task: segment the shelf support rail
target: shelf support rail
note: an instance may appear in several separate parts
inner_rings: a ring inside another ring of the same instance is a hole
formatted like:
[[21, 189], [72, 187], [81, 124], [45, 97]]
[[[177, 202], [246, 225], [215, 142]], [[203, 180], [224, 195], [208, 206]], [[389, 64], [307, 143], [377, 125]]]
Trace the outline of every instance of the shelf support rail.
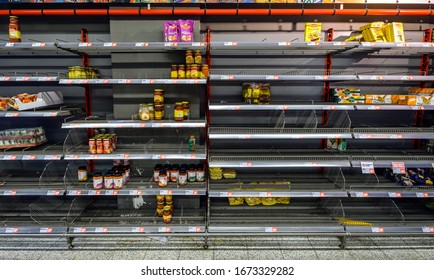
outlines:
[[398, 206], [395, 202], [395, 201], [391, 199], [391, 201], [399, 215], [401, 216], [401, 220], [404, 224], [405, 222], [405, 217], [404, 215]]

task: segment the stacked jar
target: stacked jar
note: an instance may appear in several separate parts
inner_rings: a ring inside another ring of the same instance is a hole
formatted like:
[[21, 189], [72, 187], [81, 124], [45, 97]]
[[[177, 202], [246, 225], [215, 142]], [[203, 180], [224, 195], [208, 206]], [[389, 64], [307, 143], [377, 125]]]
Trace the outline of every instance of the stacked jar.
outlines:
[[171, 65], [171, 79], [204, 79], [208, 78], [209, 74], [209, 69], [207, 64], [202, 64], [202, 54], [200, 50], [193, 51], [188, 49], [185, 54], [185, 64], [177, 65]]
[[122, 163], [118, 161], [114, 162], [114, 166], [108, 171], [104, 175], [100, 172], [94, 173], [93, 180], [93, 189], [122, 189], [126, 185], [130, 178], [130, 168], [128, 160], [123, 160]]
[[117, 143], [117, 135], [115, 134], [98, 134], [97, 136], [93, 137], [88, 140], [89, 152], [89, 154], [111, 154], [116, 149]]
[[164, 90], [162, 89], [155, 89], [154, 92], [154, 119], [157, 120], [163, 120], [164, 118]]

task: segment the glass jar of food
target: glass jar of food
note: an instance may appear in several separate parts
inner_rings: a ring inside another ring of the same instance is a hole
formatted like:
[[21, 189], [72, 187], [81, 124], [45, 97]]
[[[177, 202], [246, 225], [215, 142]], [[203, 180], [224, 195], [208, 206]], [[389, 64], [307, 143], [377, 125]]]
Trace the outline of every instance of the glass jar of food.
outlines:
[[191, 67], [191, 74], [190, 72], [191, 79], [198, 79], [198, 68], [197, 64], [192, 64]]
[[196, 170], [196, 181], [199, 182], [204, 182], [205, 180], [205, 176], [204, 165], [202, 164], [198, 164]]
[[168, 183], [168, 179], [167, 172], [165, 170], [161, 170], [159, 174], [159, 187], [166, 187]]
[[186, 78], [186, 74], [185, 67], [184, 65], [178, 65], [178, 79], [184, 79]]
[[159, 174], [163, 167], [161, 164], [156, 164], [154, 168], [153, 177], [154, 182], [159, 182]]
[[165, 205], [167, 206], [164, 206], [163, 215], [163, 222], [167, 224], [171, 223], [172, 221], [172, 211], [171, 211], [169, 206]]
[[162, 120], [164, 117], [164, 106], [162, 105], [156, 105], [154, 106], [155, 114], [154, 119], [157, 120]]
[[166, 204], [170, 204], [173, 203], [173, 196], [171, 195], [166, 195], [164, 196], [165, 202]]
[[170, 211], [171, 211], [172, 215], [174, 211], [174, 208], [173, 201], [169, 201], [171, 202], [166, 202], [165, 206], [168, 206]]
[[158, 195], [156, 196], [157, 202], [158, 203], [164, 203], [165, 201], [165, 196], [163, 195]]
[[152, 103], [148, 103], [147, 105], [149, 113], [149, 118], [150, 120], [154, 120], [155, 116], [154, 108], [154, 104]]
[[209, 68], [207, 64], [203, 64], [202, 66], [202, 70], [201, 71], [204, 76], [204, 78], [208, 78], [209, 76]]
[[200, 50], [196, 50], [194, 56], [194, 63], [199, 65], [202, 64], [202, 55]]
[[183, 106], [182, 102], [177, 102], [175, 103], [174, 112], [174, 120], [176, 121], [180, 121], [184, 120], [184, 113]]
[[154, 89], [154, 105], [163, 105], [164, 103], [164, 90], [162, 89]]
[[189, 102], [187, 101], [183, 101], [182, 104], [183, 110], [184, 120], [188, 120], [189, 119], [189, 115], [190, 109]]
[[269, 103], [271, 99], [270, 84], [260, 84], [259, 86], [260, 90], [259, 97], [259, 104], [269, 104]]
[[111, 141], [112, 142], [110, 138], [103, 138], [103, 149], [104, 154], [109, 154], [113, 152], [112, 147], [113, 149]]
[[103, 139], [100, 137], [99, 136], [96, 140], [96, 153], [99, 154], [104, 154], [104, 147], [103, 143], [104, 143]]
[[182, 168], [181, 168], [179, 172], [178, 183], [180, 186], [184, 186], [187, 185], [188, 179], [188, 177], [186, 169]]
[[97, 152], [96, 143], [96, 139], [94, 138], [90, 138], [88, 142], [89, 148], [89, 154], [96, 154]]
[[140, 104], [139, 107], [139, 116], [140, 120], [150, 120], [150, 116], [148, 104]]
[[196, 151], [196, 142], [194, 134], [193, 136], [192, 134], [188, 140], [189, 146], [189, 151]]
[[185, 56], [186, 64], [186, 65], [193, 64], [195, 60], [195, 58], [193, 56], [193, 52], [191, 50], [187, 50], [186, 53], [186, 58]]
[[114, 177], [112, 173], [105, 173], [104, 178], [104, 188], [107, 189], [112, 189], [114, 186]]
[[178, 79], [178, 74], [177, 65], [171, 65], [171, 79]]
[[162, 203], [158, 203], [157, 205], [156, 212], [157, 216], [162, 217], [163, 217], [163, 213], [165, 205], [164, 202]]
[[188, 182], [195, 182], [196, 180], [196, 165], [194, 164], [190, 164], [188, 170], [187, 169]]
[[87, 169], [87, 167], [85, 166], [80, 166], [78, 169], [78, 181], [81, 182], [86, 182], [88, 178]]
[[114, 188], [117, 189], [121, 189], [123, 186], [123, 174], [120, 172], [118, 172], [114, 174]]
[[18, 17], [14, 16], [10, 16], [9, 19], [9, 34], [10, 42], [21, 42], [21, 37], [20, 26], [19, 22]]
[[103, 187], [103, 180], [102, 173], [98, 173], [100, 172], [96, 173], [95, 173], [93, 177], [93, 188], [96, 189], [102, 189]]
[[186, 72], [186, 79], [191, 79], [191, 65], [187, 65]]
[[172, 168], [170, 172], [170, 181], [173, 182], [177, 183], [178, 182], [179, 174], [179, 165], [175, 164], [171, 166], [173, 167]]

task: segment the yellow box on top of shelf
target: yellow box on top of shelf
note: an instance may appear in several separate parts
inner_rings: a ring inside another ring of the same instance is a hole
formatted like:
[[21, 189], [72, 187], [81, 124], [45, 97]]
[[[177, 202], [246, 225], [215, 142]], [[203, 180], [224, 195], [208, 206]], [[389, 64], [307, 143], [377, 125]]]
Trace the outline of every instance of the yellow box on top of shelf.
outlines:
[[382, 27], [383, 34], [385, 35], [387, 42], [405, 42], [405, 39], [403, 26], [402, 22], [394, 22], [387, 24]]
[[377, 22], [373, 22], [362, 26], [358, 29], [361, 31], [372, 28], [379, 28], [383, 27], [384, 23], [385, 22], [379, 21]]
[[305, 42], [320, 42], [321, 40], [321, 33], [322, 23], [311, 22], [307, 22], [305, 25], [305, 33], [304, 31], [305, 38]]
[[386, 38], [383, 33], [381, 29], [382, 28], [369, 28], [363, 30], [362, 33], [364, 41], [369, 42], [386, 42]]

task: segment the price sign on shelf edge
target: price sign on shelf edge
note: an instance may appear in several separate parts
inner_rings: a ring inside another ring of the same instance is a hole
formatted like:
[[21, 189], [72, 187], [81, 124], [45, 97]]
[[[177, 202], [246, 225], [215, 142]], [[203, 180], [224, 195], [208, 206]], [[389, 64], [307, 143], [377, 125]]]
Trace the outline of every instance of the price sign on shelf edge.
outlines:
[[405, 174], [405, 166], [404, 162], [392, 162], [392, 170], [394, 174]]
[[375, 171], [373, 162], [361, 162], [362, 175], [363, 174], [375, 174]]

